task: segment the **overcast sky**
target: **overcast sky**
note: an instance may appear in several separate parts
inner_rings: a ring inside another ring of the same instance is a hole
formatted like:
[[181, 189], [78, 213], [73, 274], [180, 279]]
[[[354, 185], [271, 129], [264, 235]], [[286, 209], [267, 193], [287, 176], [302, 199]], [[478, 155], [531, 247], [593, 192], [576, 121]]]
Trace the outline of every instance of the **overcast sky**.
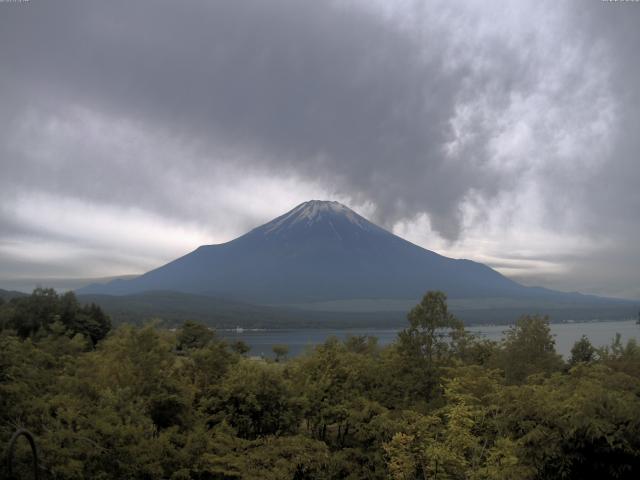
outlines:
[[53, 1], [0, 2], [0, 288], [27, 288], [37, 282], [142, 273], [204, 244], [225, 242], [311, 198], [339, 200], [375, 222], [420, 245], [446, 255], [478, 260], [525, 284], [640, 299], [640, 2], [558, 1], [473, 1], [377, 0]]

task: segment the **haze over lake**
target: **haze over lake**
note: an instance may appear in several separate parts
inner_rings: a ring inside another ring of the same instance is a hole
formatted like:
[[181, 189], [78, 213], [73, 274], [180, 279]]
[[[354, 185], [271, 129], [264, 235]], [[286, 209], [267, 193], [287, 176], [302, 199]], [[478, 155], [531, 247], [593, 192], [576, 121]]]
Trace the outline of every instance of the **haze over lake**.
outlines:
[[[350, 336], [360, 336], [367, 335], [377, 337], [379, 345], [386, 345], [395, 341], [398, 333], [401, 329], [372, 329], [356, 328], [354, 329], [297, 329], [275, 330], [245, 330], [241, 332], [227, 330], [217, 331], [220, 336], [231, 341], [241, 340], [248, 344], [251, 348], [249, 355], [269, 357], [273, 356], [272, 347], [276, 345], [287, 345], [289, 349], [289, 356], [296, 356], [308, 349], [323, 342], [332, 336], [343, 340]], [[610, 345], [616, 334], [620, 333], [623, 343], [630, 339], [640, 337], [640, 327], [633, 319], [623, 321], [562, 323], [550, 325], [551, 331], [555, 338], [557, 352], [567, 358], [573, 345], [582, 335], [586, 335], [594, 346], [598, 347]], [[474, 325], [465, 328], [470, 332], [477, 333], [491, 340], [500, 340], [504, 333], [509, 327], [505, 325], [497, 325], [487, 326]]]

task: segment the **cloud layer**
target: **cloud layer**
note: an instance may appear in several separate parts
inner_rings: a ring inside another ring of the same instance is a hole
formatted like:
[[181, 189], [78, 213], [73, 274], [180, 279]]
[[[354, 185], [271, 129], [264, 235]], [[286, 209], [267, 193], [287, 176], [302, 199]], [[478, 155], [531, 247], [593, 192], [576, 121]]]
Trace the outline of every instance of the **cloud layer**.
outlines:
[[639, 180], [640, 66], [633, 46], [639, 44], [640, 7], [599, 2], [486, 2], [402, 1], [394, 2], [274, 0], [155, 2], [36, 1], [0, 4], [0, 155], [2, 171], [0, 178], [0, 285], [26, 278], [99, 276], [143, 272], [204, 243], [223, 242], [309, 198], [333, 198], [348, 203], [372, 219], [422, 245], [448, 255], [469, 257], [485, 262], [518, 279], [557, 288], [640, 298], [638, 249], [640, 198]]

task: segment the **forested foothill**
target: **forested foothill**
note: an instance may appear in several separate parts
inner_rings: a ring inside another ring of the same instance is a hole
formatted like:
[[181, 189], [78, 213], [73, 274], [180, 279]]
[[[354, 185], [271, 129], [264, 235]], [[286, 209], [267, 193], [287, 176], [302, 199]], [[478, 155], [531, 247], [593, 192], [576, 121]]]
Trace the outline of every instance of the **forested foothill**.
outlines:
[[[287, 347], [279, 345], [275, 360], [255, 359], [243, 344], [229, 345], [203, 324], [188, 322], [174, 332], [154, 325], [111, 327], [109, 319], [96, 305], [80, 305], [72, 293], [59, 295], [54, 290], [38, 289], [30, 296], [0, 302], [0, 450], [18, 428], [26, 428], [34, 435], [40, 454], [41, 478], [70, 479], [398, 479], [638, 479], [640, 474], [640, 348], [633, 340], [623, 345], [617, 336], [607, 348], [594, 348], [585, 337], [576, 343], [568, 360], [556, 353], [547, 318], [526, 315], [511, 326], [500, 343], [472, 336], [448, 310], [444, 294], [430, 291], [408, 315], [408, 324], [392, 345], [381, 347], [373, 337], [352, 337], [343, 342], [331, 339], [296, 358], [287, 358]], [[17, 443], [15, 466], [28, 470], [30, 460], [27, 442]]]

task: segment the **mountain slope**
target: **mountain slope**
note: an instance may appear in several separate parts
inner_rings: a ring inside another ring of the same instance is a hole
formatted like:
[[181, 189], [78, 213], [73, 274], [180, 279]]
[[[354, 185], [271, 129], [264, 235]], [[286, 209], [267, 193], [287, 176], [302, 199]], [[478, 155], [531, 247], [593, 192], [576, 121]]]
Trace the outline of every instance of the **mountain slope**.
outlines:
[[1, 289], [0, 290], [0, 299], [5, 300], [3, 301], [8, 301], [14, 298], [19, 298], [24, 297], [29, 295], [27, 294], [22, 292], [16, 291], [12, 291]]
[[113, 323], [143, 324], [149, 321], [158, 321], [165, 326], [178, 326], [187, 320], [194, 320], [219, 329], [241, 328], [297, 328], [308, 327], [337, 328], [361, 326], [371, 327], [392, 328], [405, 325], [405, 312], [335, 312], [313, 311], [291, 308], [256, 305], [209, 296], [169, 291], [148, 291], [148, 292], [126, 295], [110, 295], [94, 294], [78, 295], [80, 302], [98, 304], [111, 318]]
[[[158, 321], [165, 326], [178, 326], [186, 320], [195, 320], [219, 329], [240, 327], [265, 329], [286, 328], [400, 328], [406, 326], [406, 313], [416, 301], [398, 301], [399, 305], [389, 309], [381, 309], [374, 305], [367, 306], [363, 309], [334, 308], [329, 310], [323, 306], [314, 310], [308, 308], [276, 307], [236, 302], [211, 296], [167, 291], [151, 291], [128, 295], [105, 295], [97, 294], [79, 295], [80, 303], [96, 303], [109, 315], [115, 325], [123, 323], [143, 324], [149, 321]], [[450, 311], [467, 324], [489, 323], [496, 324], [508, 324], [524, 314], [549, 314], [554, 321], [572, 320], [615, 319], [633, 319], [637, 312], [637, 305], [546, 305], [542, 302], [536, 305], [518, 305], [484, 306], [478, 301], [469, 307], [467, 300], [449, 300]]]
[[263, 304], [281, 304], [353, 299], [417, 299], [427, 290], [443, 290], [452, 298], [482, 298], [551, 299], [581, 302], [596, 298], [550, 291], [545, 289], [524, 287], [482, 264], [467, 260], [458, 260], [445, 257], [415, 245], [379, 227], [337, 202], [310, 201], [228, 243], [203, 246], [182, 257], [132, 280], [117, 280], [104, 285], [91, 285], [78, 291], [83, 294], [94, 293], [122, 295], [154, 290], [169, 290], [197, 294], [205, 294]]

